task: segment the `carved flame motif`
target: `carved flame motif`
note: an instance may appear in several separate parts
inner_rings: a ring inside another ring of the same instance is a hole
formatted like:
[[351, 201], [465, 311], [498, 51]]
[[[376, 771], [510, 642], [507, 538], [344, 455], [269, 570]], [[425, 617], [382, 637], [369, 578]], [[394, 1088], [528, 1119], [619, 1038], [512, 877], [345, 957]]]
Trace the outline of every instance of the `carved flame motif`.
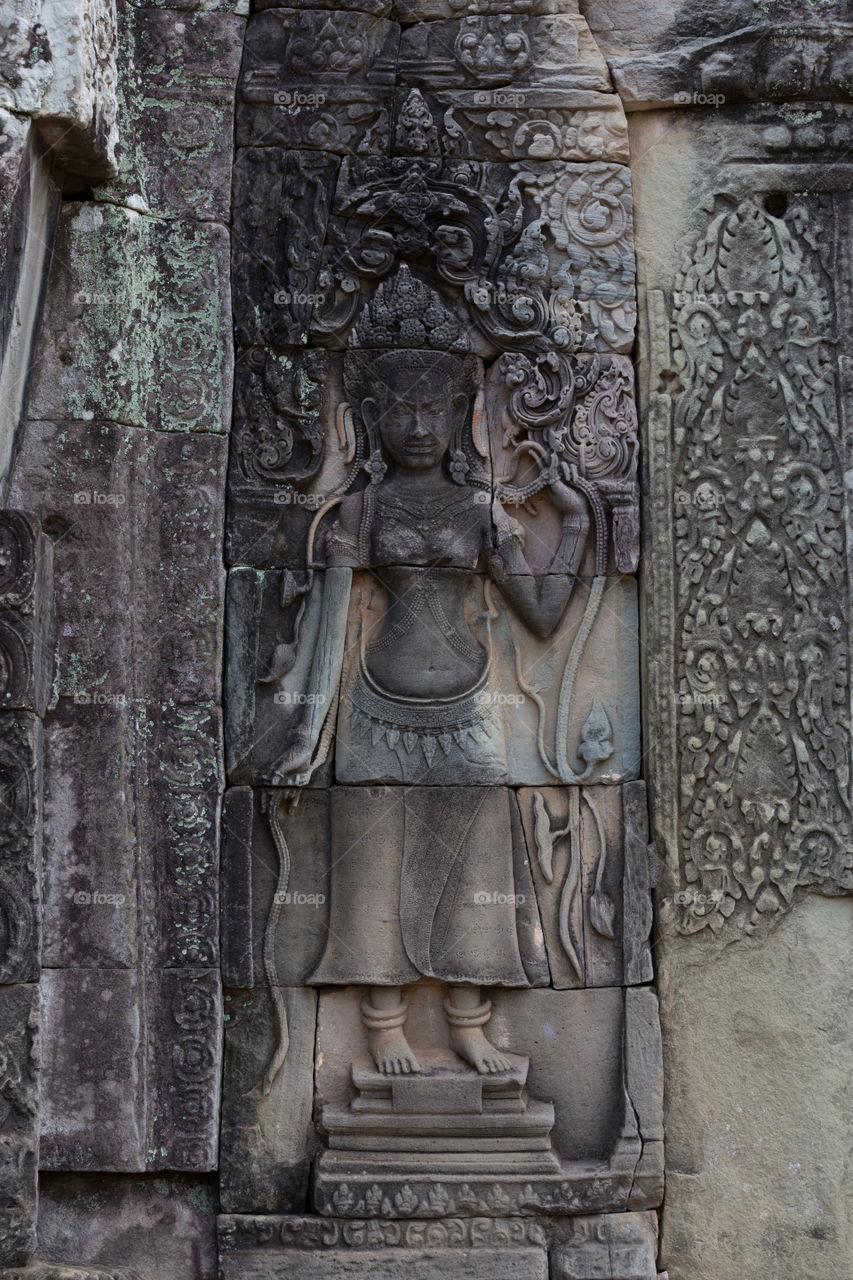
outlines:
[[244, 480], [256, 487], [278, 486], [291, 487], [303, 484], [317, 473], [323, 461], [325, 440], [320, 415], [324, 395], [322, 381], [325, 371], [324, 353], [308, 353], [297, 369], [291, 368], [289, 362], [272, 356], [266, 358], [263, 368], [252, 376], [242, 393], [245, 427], [236, 442], [236, 450]]
[[834, 472], [839, 430], [830, 357], [831, 311], [817, 254], [808, 250], [807, 210], [793, 209], [783, 222], [752, 199], [718, 208], [678, 283], [671, 331], [681, 389], [674, 410], [679, 482], [675, 525], [678, 597], [682, 887], [677, 897], [686, 934], [707, 928], [726, 938], [753, 932], [777, 918], [807, 884], [838, 892], [853, 886], [850, 853], [849, 677], [839, 601], [847, 598], [841, 494]]

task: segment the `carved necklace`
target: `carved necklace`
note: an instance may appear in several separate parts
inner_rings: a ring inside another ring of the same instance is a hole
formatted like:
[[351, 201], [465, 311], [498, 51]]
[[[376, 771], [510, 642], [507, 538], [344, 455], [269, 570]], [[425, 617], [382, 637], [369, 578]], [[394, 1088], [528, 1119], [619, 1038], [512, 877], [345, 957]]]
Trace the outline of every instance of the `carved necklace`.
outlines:
[[409, 525], [425, 523], [432, 526], [441, 525], [470, 507], [472, 494], [468, 491], [454, 493], [443, 499], [436, 496], [419, 496], [415, 495], [399, 497], [380, 488], [376, 494], [378, 506], [382, 509], [383, 517], [394, 519], [401, 523]]

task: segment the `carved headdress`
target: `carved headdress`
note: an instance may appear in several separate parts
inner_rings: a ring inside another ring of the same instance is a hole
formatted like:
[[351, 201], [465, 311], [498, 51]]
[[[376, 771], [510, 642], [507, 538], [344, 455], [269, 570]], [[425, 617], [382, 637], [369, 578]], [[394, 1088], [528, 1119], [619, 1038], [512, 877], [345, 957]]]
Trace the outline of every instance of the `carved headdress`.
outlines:
[[380, 283], [365, 306], [349, 337], [349, 347], [424, 348], [462, 352], [470, 350], [468, 326], [445, 306], [437, 292], [414, 276], [404, 262], [394, 276]]

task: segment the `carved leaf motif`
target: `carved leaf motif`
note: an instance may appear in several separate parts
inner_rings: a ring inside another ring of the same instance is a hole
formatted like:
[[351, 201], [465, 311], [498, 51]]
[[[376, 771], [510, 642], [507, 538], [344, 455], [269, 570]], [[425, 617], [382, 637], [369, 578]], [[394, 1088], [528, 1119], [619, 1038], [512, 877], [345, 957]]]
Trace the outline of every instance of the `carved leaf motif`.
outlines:
[[831, 313], [822, 265], [803, 231], [809, 215], [798, 206], [786, 220], [770, 216], [756, 200], [723, 202], [685, 265], [674, 296], [672, 342], [679, 381], [674, 410], [674, 436], [679, 462], [676, 490], [676, 559], [679, 581], [679, 740], [682, 814], [683, 888], [676, 896], [685, 933], [707, 928], [728, 937], [762, 928], [789, 905], [800, 886], [850, 883], [850, 870], [838, 848], [850, 844], [848, 665], [837, 601], [846, 597], [839, 481], [835, 471], [839, 431], [830, 363]]

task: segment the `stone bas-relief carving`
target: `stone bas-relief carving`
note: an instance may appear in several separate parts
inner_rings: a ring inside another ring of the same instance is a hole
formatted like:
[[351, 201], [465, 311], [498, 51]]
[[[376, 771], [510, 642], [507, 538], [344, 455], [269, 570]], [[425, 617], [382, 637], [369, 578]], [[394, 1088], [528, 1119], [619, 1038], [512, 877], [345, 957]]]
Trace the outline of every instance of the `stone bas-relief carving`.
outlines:
[[[409, 789], [342, 787], [309, 789], [291, 813], [286, 792], [234, 788], [227, 793], [224, 811], [223, 918], [224, 968], [228, 987], [251, 990], [264, 984], [266, 959], [273, 957], [278, 984], [288, 987], [304, 983], [319, 967], [331, 928], [345, 949], [366, 932], [364, 910], [378, 921], [395, 906], [388, 891], [377, 906], [368, 901], [383, 873], [378, 842], [363, 813], [369, 797], [389, 809], [388, 857], [398, 858], [405, 831], [410, 796], [429, 819], [430, 808], [455, 807], [464, 812], [478, 805], [509, 812], [513, 858], [501, 871], [501, 850], [472, 850], [482, 865], [473, 873], [492, 884], [496, 865], [504, 880], [503, 893], [472, 891], [466, 903], [472, 921], [506, 918], [506, 908], [515, 906], [519, 950], [536, 963], [534, 980], [563, 988], [631, 985], [651, 980], [648, 944], [650, 920], [648, 889], [653, 853], [648, 843], [643, 783], [630, 783], [620, 787], [500, 789], [492, 802], [489, 788], [466, 788], [458, 794], [430, 786], [423, 797]], [[269, 816], [272, 805], [289, 854], [288, 888], [280, 889], [278, 852]], [[447, 918], [447, 902], [437, 902], [433, 916]], [[269, 939], [267, 930], [272, 908], [279, 907]], [[354, 836], [367, 826], [360, 842]]]
[[[851, 321], [849, 282], [850, 173], [822, 143], [846, 126], [847, 107], [755, 107], [634, 117], [641, 162], [633, 173], [638, 207], [656, 211], [637, 225], [644, 297], [647, 503], [646, 569], [649, 713], [660, 726], [650, 763], [655, 833], [663, 854], [657, 956], [668, 1067], [667, 1147], [671, 1155], [660, 1262], [670, 1273], [727, 1280], [732, 1273], [844, 1276], [850, 1210], [836, 1177], [847, 1158], [842, 1113], [850, 1041], [833, 1016], [850, 946], [850, 887], [848, 461], [849, 370], [845, 347]], [[798, 1202], [814, 1206], [788, 1220], [783, 1189], [797, 1164]], [[664, 209], [658, 193], [676, 170], [680, 175]], [[776, 1121], [768, 1126], [762, 1107], [771, 1097]], [[819, 1097], [820, 1122], [806, 1102]]]
[[[638, 1215], [661, 1200], [660, 1051], [649, 945], [651, 854], [640, 773], [635, 576], [638, 559], [637, 428], [630, 357], [636, 314], [627, 125], [603, 58], [577, 5], [550, 0], [283, 5], [181, 1], [120, 6], [114, 48], [111, 11], [77, 7], [70, 39], [92, 49], [90, 80], [118, 71], [118, 171], [69, 171], [29, 413], [13, 443], [15, 499], [37, 511], [56, 546], [59, 644], [56, 678], [42, 656], [16, 685], [16, 606], [0, 609], [7, 663], [4, 777], [19, 820], [10, 843], [3, 993], [33, 992], [42, 960], [41, 1212], [35, 1247], [35, 1088], [11, 1101], [19, 1174], [10, 1250], [31, 1276], [210, 1280], [218, 1262], [223, 1274], [531, 1275], [653, 1272], [652, 1223]], [[217, 965], [218, 667], [226, 643], [230, 792], [226, 811], [224, 1013]], [[224, 452], [229, 442], [228, 561], [233, 569], [227, 634], [219, 624]], [[45, 725], [45, 928], [39, 956], [39, 718]], [[237, 1223], [223, 1222], [221, 1259], [213, 1258], [213, 1197]], [[230, 102], [242, 43], [233, 171]], [[111, 99], [94, 115], [93, 138], [112, 128]], [[230, 443], [232, 316], [238, 372]], [[33, 55], [15, 110], [43, 71]], [[223, 1105], [218, 1066], [223, 1031], [228, 1038]]]
[[[233, 787], [224, 809], [224, 962], [230, 1014], [224, 1090], [224, 1273], [313, 1274], [319, 1264], [287, 1219], [269, 1219], [272, 1245], [262, 1258], [233, 1249], [244, 1214], [312, 1211], [324, 1225], [325, 1271], [455, 1275], [547, 1275], [552, 1243], [566, 1275], [583, 1251], [562, 1228], [567, 1216], [657, 1205], [661, 1182], [660, 1057], [649, 945], [651, 853], [640, 772], [635, 578], [638, 556], [637, 434], [630, 360], [635, 318], [632, 207], [622, 111], [585, 22], [573, 9], [485, 6], [464, 14], [444, 6], [379, 16], [270, 7], [252, 18], [238, 94], [234, 257], [238, 354], [228, 509], [227, 772]], [[359, 1221], [368, 1223], [359, 1263], [346, 1257]]]
[[350, 1258], [353, 1268], [370, 1268], [370, 1275], [397, 1277], [401, 1268], [418, 1267], [412, 1274], [430, 1278], [448, 1274], [531, 1278], [557, 1275], [562, 1280], [591, 1280], [595, 1277], [621, 1277], [625, 1280], [656, 1280], [654, 1215], [634, 1213], [574, 1219], [564, 1236], [552, 1238], [549, 1273], [548, 1235], [536, 1221], [513, 1218], [448, 1218], [427, 1223], [380, 1220], [319, 1220], [310, 1218], [224, 1217], [220, 1221], [220, 1245], [226, 1278], [241, 1274], [240, 1267], [262, 1267], [264, 1274], [284, 1277], [326, 1275], [329, 1268]]
[[[673, 360], [683, 390], [673, 398], [674, 433], [680, 442], [674, 532], [681, 641], [678, 656], [684, 879], [675, 897], [682, 930], [734, 935], [766, 927], [805, 888], [844, 893], [853, 887], [853, 859], [850, 854], [849, 717], [844, 705], [848, 678], [842, 607], [846, 586], [841, 481], [832, 464], [838, 412], [829, 356], [832, 327], [826, 267], [807, 228], [812, 212], [805, 203], [780, 210], [771, 199], [725, 200], [707, 210], [708, 230], [676, 281], [671, 334]], [[806, 341], [809, 359], [798, 359]]]
[[24, 1265], [35, 1249], [35, 1217], [38, 1169], [38, 1063], [39, 992], [37, 983], [0, 986], [0, 1149], [2, 1156], [0, 1167], [0, 1265], [14, 1267]]
[[[329, 754], [336, 721], [335, 769], [341, 782], [477, 783], [618, 780], [635, 772], [638, 759], [631, 583], [607, 576], [608, 562], [633, 567], [635, 442], [628, 422], [612, 413], [626, 389], [612, 366], [593, 382], [593, 394], [570, 423], [574, 386], [602, 368], [599, 361], [581, 366], [577, 380], [566, 360], [507, 356], [501, 363], [504, 384], [497, 411], [507, 420], [528, 392], [545, 402], [515, 429], [507, 425], [497, 459], [504, 477], [495, 486], [488, 438], [473, 395], [480, 380], [476, 359], [432, 352], [349, 353], [344, 362], [345, 420], [351, 463], [341, 497], [327, 499], [309, 527], [308, 561], [324, 570], [281, 575], [279, 603], [296, 598], [286, 639], [262, 603], [279, 580], [242, 572], [232, 575], [233, 626], [229, 663], [232, 776], [276, 782], [307, 780]], [[592, 662], [585, 686], [583, 660], [590, 637], [606, 634], [610, 665]], [[369, 478], [368, 487], [346, 495], [362, 461]], [[527, 509], [526, 526], [509, 515], [501, 499]], [[267, 752], [286, 746], [279, 758], [257, 760], [259, 737]], [[449, 384], [453, 395], [450, 411], [442, 399]], [[582, 566], [596, 576], [578, 584]], [[548, 411], [558, 428], [540, 426]], [[418, 385], [410, 389], [410, 369], [417, 369]], [[612, 416], [595, 417], [604, 401]], [[541, 495], [542, 517], [530, 500]]]

